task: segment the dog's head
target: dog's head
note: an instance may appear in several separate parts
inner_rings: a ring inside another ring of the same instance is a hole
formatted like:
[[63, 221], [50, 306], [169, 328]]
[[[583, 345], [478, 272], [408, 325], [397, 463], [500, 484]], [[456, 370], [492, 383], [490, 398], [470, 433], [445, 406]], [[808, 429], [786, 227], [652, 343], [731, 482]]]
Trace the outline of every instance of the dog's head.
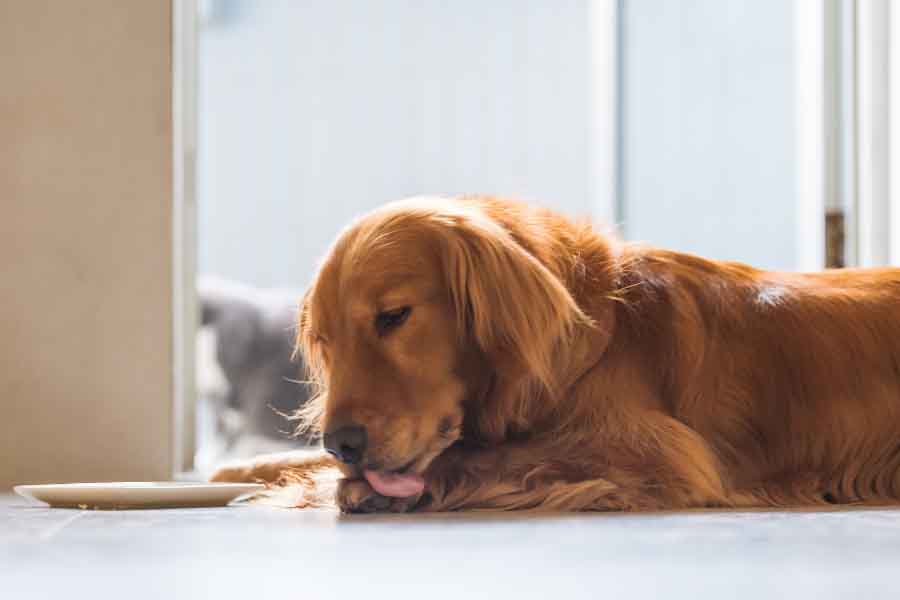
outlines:
[[304, 412], [309, 424], [323, 433], [325, 446], [355, 473], [422, 473], [436, 456], [460, 437], [465, 411], [497, 372], [509, 377], [526, 376], [549, 388], [554, 386], [554, 351], [577, 324], [589, 322], [557, 275], [538, 258], [555, 242], [547, 232], [527, 239], [508, 225], [512, 222], [526, 223], [538, 214], [513, 204], [496, 205], [486, 200], [411, 199], [388, 205], [359, 221], [339, 236], [303, 301], [300, 313], [298, 343], [322, 392]]

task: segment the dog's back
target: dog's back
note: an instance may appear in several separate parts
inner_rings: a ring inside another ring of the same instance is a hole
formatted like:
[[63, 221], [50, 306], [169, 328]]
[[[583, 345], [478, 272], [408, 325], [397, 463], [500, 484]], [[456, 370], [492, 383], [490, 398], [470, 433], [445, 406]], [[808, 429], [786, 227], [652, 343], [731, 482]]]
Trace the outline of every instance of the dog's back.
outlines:
[[[847, 270], [810, 274], [764, 272], [740, 264], [711, 261], [675, 252], [649, 250], [632, 257], [629, 278], [636, 284], [621, 314], [641, 330], [661, 333], [646, 355], [657, 357], [663, 395], [672, 414], [700, 433], [722, 461], [733, 487], [781, 500], [784, 495], [811, 502], [803, 495], [827, 489], [826, 501], [875, 501], [900, 497], [900, 269]], [[765, 480], [767, 489], [753, 489]]]

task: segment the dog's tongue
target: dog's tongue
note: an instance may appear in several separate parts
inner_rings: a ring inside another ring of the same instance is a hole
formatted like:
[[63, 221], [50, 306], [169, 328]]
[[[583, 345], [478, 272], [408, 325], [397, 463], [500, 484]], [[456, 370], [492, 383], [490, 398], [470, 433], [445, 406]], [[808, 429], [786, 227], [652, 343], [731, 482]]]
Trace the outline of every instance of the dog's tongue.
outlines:
[[394, 474], [368, 470], [363, 471], [364, 476], [374, 490], [383, 496], [403, 498], [418, 495], [424, 490], [425, 481], [421, 476], [413, 474]]

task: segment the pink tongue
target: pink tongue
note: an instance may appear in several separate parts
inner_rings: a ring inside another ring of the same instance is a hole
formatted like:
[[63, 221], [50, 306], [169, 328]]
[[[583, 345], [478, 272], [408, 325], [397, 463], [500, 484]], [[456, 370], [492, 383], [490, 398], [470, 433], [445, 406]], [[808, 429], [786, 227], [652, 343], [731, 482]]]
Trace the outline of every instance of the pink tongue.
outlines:
[[418, 495], [424, 490], [424, 480], [421, 476], [413, 474], [392, 474], [368, 470], [363, 471], [364, 476], [374, 490], [383, 496], [403, 498]]

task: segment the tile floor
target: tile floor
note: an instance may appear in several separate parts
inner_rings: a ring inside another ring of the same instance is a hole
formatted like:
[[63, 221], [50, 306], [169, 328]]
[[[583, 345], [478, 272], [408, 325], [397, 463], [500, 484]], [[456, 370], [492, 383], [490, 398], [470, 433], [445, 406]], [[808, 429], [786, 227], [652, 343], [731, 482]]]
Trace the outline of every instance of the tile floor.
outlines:
[[625, 598], [701, 599], [840, 598], [900, 598], [900, 510], [862, 510], [815, 512], [705, 512], [674, 514], [504, 515], [339, 516], [331, 511], [292, 510], [249, 505], [224, 508], [102, 512], [42, 508], [12, 496], [0, 496], [0, 598], [126, 598], [130, 600], [184, 598], [428, 599]]

